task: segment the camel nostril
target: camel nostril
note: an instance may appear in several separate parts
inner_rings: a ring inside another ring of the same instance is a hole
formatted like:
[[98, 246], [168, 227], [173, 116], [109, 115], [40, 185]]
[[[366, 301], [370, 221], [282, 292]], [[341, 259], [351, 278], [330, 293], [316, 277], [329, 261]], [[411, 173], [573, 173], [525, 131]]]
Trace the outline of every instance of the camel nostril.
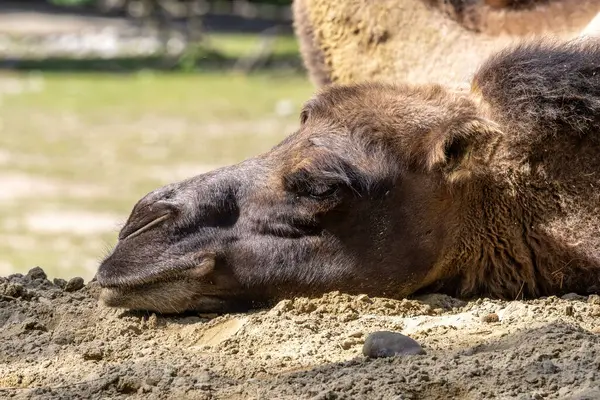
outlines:
[[219, 193], [215, 194], [206, 202], [198, 206], [197, 212], [199, 217], [200, 225], [204, 227], [212, 227], [227, 228], [235, 225], [239, 219], [240, 211], [235, 194], [231, 191], [224, 193]]
[[129, 239], [130, 239], [148, 230], [166, 220], [171, 217], [172, 213], [168, 212], [152, 220], [135, 231], [124, 236], [122, 240]]
[[125, 225], [119, 234], [119, 240], [131, 239], [157, 226], [177, 214], [177, 210], [172, 205], [154, 204], [151, 206], [136, 206]]

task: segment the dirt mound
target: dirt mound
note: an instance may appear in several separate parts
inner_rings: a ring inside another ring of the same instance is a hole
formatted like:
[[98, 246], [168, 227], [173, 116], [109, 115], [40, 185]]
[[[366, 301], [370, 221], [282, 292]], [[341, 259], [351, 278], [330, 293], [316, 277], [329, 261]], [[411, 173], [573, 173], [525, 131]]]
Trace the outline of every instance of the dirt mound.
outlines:
[[[498, 399], [585, 399], [600, 398], [600, 297], [569, 295], [562, 298], [551, 297], [537, 300], [504, 302], [481, 299], [469, 303], [438, 294], [402, 301], [331, 293], [316, 299], [300, 298], [282, 301], [271, 309], [246, 314], [165, 316], [110, 309], [97, 304], [95, 281], [82, 287], [80, 280], [49, 282], [41, 269], [35, 268], [26, 275], [15, 274], [0, 280], [0, 398], [101, 398], [256, 399], [260, 398], [367, 399]], [[372, 360], [362, 356], [362, 345], [367, 334], [379, 330], [399, 331], [419, 341], [428, 354]]]

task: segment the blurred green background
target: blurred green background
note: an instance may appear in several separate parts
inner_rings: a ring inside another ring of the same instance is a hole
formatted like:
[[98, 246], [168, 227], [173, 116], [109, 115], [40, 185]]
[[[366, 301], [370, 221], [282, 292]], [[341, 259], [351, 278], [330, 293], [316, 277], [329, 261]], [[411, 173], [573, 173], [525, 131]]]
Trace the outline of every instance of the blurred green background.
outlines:
[[[0, 6], [0, 136], [0, 277], [40, 266], [52, 277], [82, 276], [87, 280], [92, 278], [101, 259], [115, 243], [118, 231], [137, 200], [156, 187], [235, 162], [267, 150], [296, 129], [299, 109], [315, 89], [306, 78], [291, 29], [288, 4], [276, 5], [285, 17], [261, 18], [260, 9], [255, 9], [252, 17], [237, 15], [235, 9], [214, 14], [206, 4], [197, 17], [203, 23], [196, 34], [188, 34], [175, 26], [185, 26], [186, 16], [173, 19], [166, 28], [153, 26], [150, 16], [133, 16], [122, 10], [99, 10], [97, 6], [58, 6], [39, 1], [26, 1]], [[140, 46], [138, 40], [154, 41], [155, 47], [141, 54], [129, 50]], [[105, 39], [96, 48], [83, 40], [86, 36]], [[176, 50], [168, 49], [174, 37], [181, 43]], [[134, 43], [119, 51], [119, 41]], [[130, 33], [119, 37], [119, 28]], [[85, 52], [76, 47], [86, 42]]]

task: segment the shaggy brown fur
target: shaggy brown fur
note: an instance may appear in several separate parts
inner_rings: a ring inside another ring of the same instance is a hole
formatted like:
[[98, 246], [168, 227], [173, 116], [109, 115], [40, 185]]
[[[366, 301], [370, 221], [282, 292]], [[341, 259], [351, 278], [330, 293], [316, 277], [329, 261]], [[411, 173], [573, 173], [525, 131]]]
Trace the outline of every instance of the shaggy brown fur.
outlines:
[[102, 264], [97, 275], [108, 305], [161, 311], [206, 310], [222, 311], [241, 304], [249, 305], [296, 295], [314, 295], [333, 290], [399, 298], [419, 291], [438, 290], [460, 296], [483, 295], [509, 299], [573, 292], [598, 292], [600, 283], [600, 92], [600, 40], [582, 42], [525, 44], [505, 51], [489, 59], [475, 74], [472, 92], [460, 92], [439, 86], [372, 83], [328, 87], [306, 104], [301, 114], [301, 128], [267, 153], [239, 164], [161, 188], [141, 199], [121, 233], [117, 247]]
[[344, 84], [375, 79], [389, 81], [407, 81], [413, 83], [435, 83], [452, 84], [467, 80], [474, 73], [473, 69], [490, 55], [517, 40], [521, 40], [533, 35], [551, 35], [565, 39], [576, 37], [600, 10], [600, 0], [413, 0], [345, 0], [341, 1], [319, 0], [294, 0], [295, 25], [304, 62], [314, 83], [319, 86], [332, 82]]

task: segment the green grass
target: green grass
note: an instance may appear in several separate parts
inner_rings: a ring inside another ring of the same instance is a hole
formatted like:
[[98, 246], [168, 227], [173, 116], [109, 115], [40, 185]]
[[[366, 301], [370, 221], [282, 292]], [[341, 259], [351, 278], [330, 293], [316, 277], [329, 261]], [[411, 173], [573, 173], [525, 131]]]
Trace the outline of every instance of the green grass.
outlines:
[[[59, 216], [69, 212], [109, 213], [116, 215], [122, 223], [139, 197], [159, 186], [216, 166], [234, 163], [267, 150], [296, 128], [299, 108], [314, 90], [305, 77], [293, 75], [284, 76], [262, 75], [245, 76], [218, 72], [202, 74], [142, 73], [125, 75], [93, 74], [67, 75], [0, 75], [0, 156], [0, 187], [5, 176], [34, 178], [58, 190], [33, 190], [16, 198], [0, 199], [0, 271], [24, 272], [38, 264], [54, 277], [83, 276], [90, 279], [97, 262], [115, 241], [117, 229], [81, 234], [67, 231], [43, 232], [29, 227], [26, 221], [41, 212], [52, 212]], [[37, 90], [13, 94], [1, 94], [8, 79], [26, 87], [37, 87]], [[277, 115], [277, 104], [282, 101], [293, 104], [290, 115]]]
[[[247, 55], [260, 45], [261, 39], [258, 35], [252, 34], [217, 33], [219, 34], [209, 34], [209, 39], [211, 46], [221, 52], [224, 56], [234, 58]], [[298, 40], [292, 35], [280, 35], [275, 40], [272, 53], [276, 56], [288, 55], [299, 55]]]

